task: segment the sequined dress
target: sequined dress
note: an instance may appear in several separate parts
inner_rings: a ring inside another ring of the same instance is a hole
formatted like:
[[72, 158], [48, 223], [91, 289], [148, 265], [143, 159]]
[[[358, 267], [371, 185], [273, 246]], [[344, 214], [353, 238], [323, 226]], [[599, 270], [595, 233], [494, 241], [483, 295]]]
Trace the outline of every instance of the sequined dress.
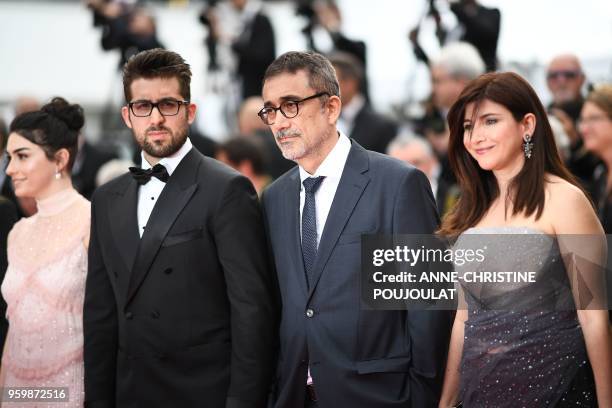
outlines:
[[87, 251], [84, 243], [88, 242], [90, 222], [90, 203], [73, 189], [67, 189], [36, 203], [39, 211], [31, 217], [20, 220], [9, 234], [8, 243], [8, 268], [1, 289], [7, 304], [7, 315], [9, 327], [2, 363], [3, 387], [67, 387], [69, 402], [42, 401], [8, 405], [24, 407], [82, 407], [84, 395], [82, 314], [87, 263]]
[[582, 330], [578, 322], [569, 283], [556, 239], [537, 230], [517, 227], [469, 228], [457, 241], [455, 248], [486, 248], [487, 254], [482, 262], [474, 262], [456, 267], [460, 277], [469, 271], [536, 271], [535, 282], [509, 283], [470, 283], [460, 280], [468, 310], [468, 316], [464, 330], [464, 345], [460, 369], [461, 385], [461, 399], [465, 408], [484, 407], [519, 407], [534, 408], [557, 407], [597, 407], [592, 370], [588, 361]]

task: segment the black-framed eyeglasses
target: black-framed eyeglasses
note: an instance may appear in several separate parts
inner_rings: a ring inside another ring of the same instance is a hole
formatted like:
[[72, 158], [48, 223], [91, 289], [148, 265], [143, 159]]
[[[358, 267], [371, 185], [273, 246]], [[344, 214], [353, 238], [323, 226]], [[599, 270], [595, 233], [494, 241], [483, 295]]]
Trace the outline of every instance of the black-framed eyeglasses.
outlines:
[[258, 115], [261, 119], [266, 125], [270, 125], [274, 124], [277, 112], [280, 111], [283, 115], [285, 117], [290, 119], [296, 117], [299, 113], [299, 104], [307, 101], [313, 99], [323, 96], [330, 96], [329, 92], [321, 92], [299, 100], [294, 101], [290, 100], [282, 102], [279, 107], [265, 107], [258, 112]]
[[156, 102], [145, 100], [139, 100], [128, 103], [128, 105], [133, 115], [137, 117], [147, 117], [151, 115], [153, 108], [157, 108], [162, 116], [173, 116], [178, 114], [181, 105], [187, 105], [191, 102], [177, 100], [173, 98], [166, 98]]

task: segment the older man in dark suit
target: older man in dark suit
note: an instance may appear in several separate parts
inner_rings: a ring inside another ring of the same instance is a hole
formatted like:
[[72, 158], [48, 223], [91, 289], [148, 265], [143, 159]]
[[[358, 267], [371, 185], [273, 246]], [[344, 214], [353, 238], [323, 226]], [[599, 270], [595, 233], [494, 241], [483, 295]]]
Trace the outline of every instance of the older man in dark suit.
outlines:
[[256, 193], [248, 179], [216, 160], [202, 156], [191, 144], [187, 136], [189, 124], [195, 119], [196, 106], [189, 101], [190, 68], [177, 53], [158, 49], [136, 54], [124, 67], [124, 88], [128, 105], [121, 109], [123, 118], [143, 150], [142, 168], [130, 168], [131, 172], [100, 187], [94, 194], [92, 202], [92, 226], [84, 311], [85, 406], [91, 408], [105, 407], [258, 408], [265, 407], [273, 365], [277, 321], [273, 278], [267, 261], [262, 219]]
[[366, 150], [335, 128], [341, 109], [338, 81], [333, 68], [327, 59], [316, 53], [289, 52], [276, 59], [267, 70], [263, 87], [264, 108], [258, 114], [269, 125], [284, 156], [298, 164], [265, 190], [262, 198], [283, 304], [280, 332], [280, 356], [274, 402], [276, 408], [320, 407], [325, 408], [351, 407], [370, 408], [413, 407], [436, 407], [441, 387], [450, 329], [450, 316], [445, 312], [393, 310], [379, 311], [362, 309], [360, 301], [360, 234], [375, 233], [387, 234], [400, 233], [427, 234], [435, 231], [438, 219], [429, 182], [422, 172], [387, 156]]

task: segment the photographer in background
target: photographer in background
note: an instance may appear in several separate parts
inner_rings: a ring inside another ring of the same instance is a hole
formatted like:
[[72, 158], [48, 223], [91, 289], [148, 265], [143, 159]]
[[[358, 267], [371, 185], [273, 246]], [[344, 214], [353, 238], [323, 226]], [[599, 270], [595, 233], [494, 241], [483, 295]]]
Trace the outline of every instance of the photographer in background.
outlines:
[[[458, 22], [457, 26], [449, 30], [442, 25], [441, 13], [436, 4], [435, 0], [429, 0], [429, 5], [426, 17], [430, 16], [434, 19], [436, 27], [436, 36], [441, 46], [454, 41], [460, 41], [472, 44], [478, 51], [486, 66], [486, 71], [495, 71], [497, 67], [497, 59], [496, 55], [500, 31], [501, 15], [499, 9], [484, 7], [475, 0], [448, 0], [450, 11], [454, 14]], [[409, 38], [412, 44], [416, 58], [426, 64], [430, 63], [429, 58], [418, 42], [420, 23], [409, 33]]]
[[209, 55], [209, 71], [226, 70], [240, 81], [239, 101], [261, 94], [261, 85], [264, 73], [267, 67], [274, 59], [276, 55], [275, 37], [272, 25], [269, 19], [262, 10], [262, 3], [257, 0], [233, 0], [225, 2], [219, 2], [215, 0], [208, 0], [207, 5], [200, 14], [200, 22], [208, 28], [209, 32], [205, 41]]
[[101, 43], [103, 50], [119, 49], [121, 54], [119, 69], [123, 66], [131, 56], [141, 51], [156, 48], [165, 48], [157, 38], [155, 21], [148, 11], [141, 7], [134, 6], [134, 2], [118, 0], [85, 0], [85, 4], [92, 10], [94, 19], [92, 24], [103, 29]]
[[350, 39], [343, 34], [341, 29], [342, 21], [342, 15], [339, 7], [335, 0], [296, 0], [296, 14], [302, 16], [307, 19], [307, 25], [301, 30], [306, 38], [308, 48], [313, 51], [325, 54], [343, 53], [350, 54], [358, 60], [362, 68], [364, 73], [360, 88], [367, 102], [370, 103], [368, 82], [366, 73], [367, 69], [366, 46], [365, 42], [360, 40]]

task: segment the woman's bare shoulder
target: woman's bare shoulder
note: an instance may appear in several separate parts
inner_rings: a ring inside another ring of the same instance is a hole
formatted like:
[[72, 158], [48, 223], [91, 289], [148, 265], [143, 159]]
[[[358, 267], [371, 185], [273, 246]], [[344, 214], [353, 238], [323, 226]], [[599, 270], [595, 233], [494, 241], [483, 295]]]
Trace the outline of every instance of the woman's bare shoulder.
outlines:
[[571, 183], [557, 176], [549, 175], [546, 181], [546, 209], [547, 217], [551, 222], [557, 234], [589, 234], [601, 232], [601, 226], [598, 220], [591, 202], [582, 189]]

